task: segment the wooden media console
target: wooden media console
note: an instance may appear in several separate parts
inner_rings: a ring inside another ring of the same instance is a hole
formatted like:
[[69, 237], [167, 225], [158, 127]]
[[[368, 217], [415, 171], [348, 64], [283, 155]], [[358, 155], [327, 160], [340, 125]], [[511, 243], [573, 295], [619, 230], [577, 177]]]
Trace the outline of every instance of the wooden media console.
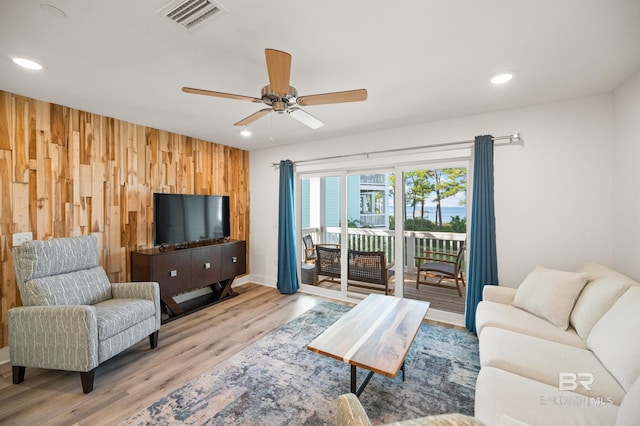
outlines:
[[[185, 248], [154, 248], [131, 252], [131, 281], [154, 281], [159, 283], [161, 300], [163, 311], [163, 323], [238, 295], [230, 288], [236, 276], [246, 273], [246, 241], [227, 241], [214, 244], [189, 246]], [[174, 299], [177, 295], [206, 287], [210, 287], [211, 292], [195, 298], [179, 302]]]

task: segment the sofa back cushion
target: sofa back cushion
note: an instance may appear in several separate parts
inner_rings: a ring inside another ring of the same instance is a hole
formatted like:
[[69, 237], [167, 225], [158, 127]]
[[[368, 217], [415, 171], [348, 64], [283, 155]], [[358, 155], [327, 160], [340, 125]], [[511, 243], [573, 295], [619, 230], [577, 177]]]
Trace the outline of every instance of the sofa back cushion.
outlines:
[[97, 240], [94, 235], [88, 236], [29, 241], [13, 249], [13, 258], [17, 281], [24, 306], [93, 304], [111, 298], [111, 288], [108, 278], [98, 263]]
[[536, 266], [533, 271], [529, 273], [517, 290], [512, 305], [517, 307], [546, 320], [564, 331], [568, 328], [570, 315], [576, 301], [583, 288], [590, 277], [588, 273], [576, 273], [545, 268], [541, 266]]
[[593, 327], [587, 339], [587, 345], [627, 392], [640, 375], [640, 340], [637, 336], [640, 328], [640, 286], [633, 286], [624, 293]]
[[586, 340], [595, 323], [603, 316], [626, 290], [633, 285], [639, 285], [630, 278], [611, 269], [605, 266], [594, 263], [585, 263], [578, 268], [575, 272], [587, 272], [591, 275], [592, 279], [584, 288], [577, 301], [571, 314], [570, 321], [571, 325], [582, 339]]

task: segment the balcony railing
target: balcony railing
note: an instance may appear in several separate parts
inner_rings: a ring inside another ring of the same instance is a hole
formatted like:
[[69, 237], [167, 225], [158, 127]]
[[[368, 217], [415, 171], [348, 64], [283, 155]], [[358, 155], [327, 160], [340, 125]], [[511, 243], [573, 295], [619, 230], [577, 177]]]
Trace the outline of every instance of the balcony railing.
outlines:
[[371, 175], [360, 175], [360, 183], [365, 184], [372, 184], [385, 185], [386, 183], [386, 175], [382, 174], [373, 174]]
[[[416, 266], [414, 257], [423, 255], [424, 251], [442, 251], [452, 253], [457, 253], [461, 245], [466, 239], [466, 234], [462, 233], [434, 232], [404, 231], [404, 238], [405, 255], [403, 260], [404, 270], [408, 272], [416, 272]], [[388, 262], [397, 262], [395, 254], [395, 231], [357, 228], [348, 228], [348, 248], [363, 251], [384, 251]], [[340, 228], [335, 227], [327, 228], [309, 228], [303, 229], [303, 235], [311, 234], [316, 244], [327, 243], [340, 244]]]
[[361, 213], [359, 217], [359, 221], [361, 226], [381, 227], [385, 227], [385, 220], [386, 218], [384, 214], [369, 214]]

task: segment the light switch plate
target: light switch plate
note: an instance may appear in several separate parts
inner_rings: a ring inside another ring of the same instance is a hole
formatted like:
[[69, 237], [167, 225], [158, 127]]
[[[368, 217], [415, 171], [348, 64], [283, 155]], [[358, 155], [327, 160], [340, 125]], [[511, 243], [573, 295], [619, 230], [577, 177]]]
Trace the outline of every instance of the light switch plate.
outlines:
[[25, 232], [21, 233], [17, 233], [13, 234], [13, 247], [20, 246], [22, 243], [33, 240], [32, 232]]

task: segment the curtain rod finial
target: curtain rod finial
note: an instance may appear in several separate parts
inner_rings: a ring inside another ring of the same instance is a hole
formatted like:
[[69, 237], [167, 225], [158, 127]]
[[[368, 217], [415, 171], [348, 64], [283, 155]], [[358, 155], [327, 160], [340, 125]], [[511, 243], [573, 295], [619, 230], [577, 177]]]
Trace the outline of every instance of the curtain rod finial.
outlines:
[[523, 142], [522, 134], [518, 132], [511, 135], [509, 141], [511, 143], [522, 144]]

